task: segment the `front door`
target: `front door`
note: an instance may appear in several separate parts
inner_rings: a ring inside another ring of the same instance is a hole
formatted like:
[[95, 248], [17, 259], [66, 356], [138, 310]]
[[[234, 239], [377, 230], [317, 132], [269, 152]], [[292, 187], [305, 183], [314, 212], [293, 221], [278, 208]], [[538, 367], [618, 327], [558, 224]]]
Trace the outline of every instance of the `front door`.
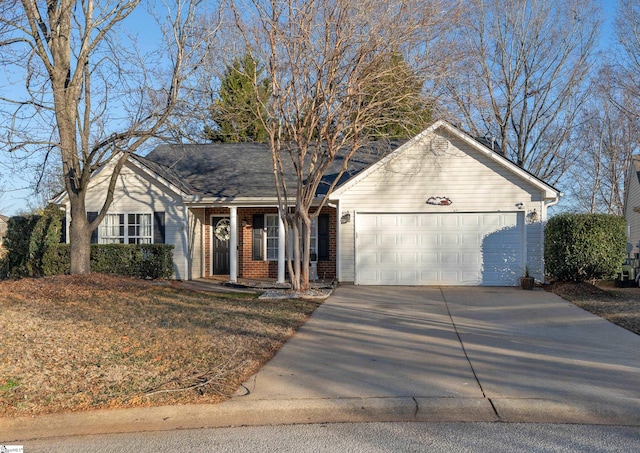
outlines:
[[225, 217], [212, 217], [213, 237], [213, 275], [230, 275], [230, 251], [229, 247], [230, 227], [229, 218]]

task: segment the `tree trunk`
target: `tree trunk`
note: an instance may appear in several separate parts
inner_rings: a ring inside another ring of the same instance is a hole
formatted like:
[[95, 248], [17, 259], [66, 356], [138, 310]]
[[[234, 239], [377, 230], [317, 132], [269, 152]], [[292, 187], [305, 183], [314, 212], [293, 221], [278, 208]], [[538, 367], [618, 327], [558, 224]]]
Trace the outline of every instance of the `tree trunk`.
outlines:
[[300, 250], [300, 246], [299, 237], [300, 231], [298, 225], [297, 216], [294, 215], [290, 231], [292, 236], [292, 263], [293, 271], [290, 277], [291, 281], [292, 291], [299, 292], [301, 287], [300, 272], [300, 256], [301, 258]]
[[72, 275], [81, 274], [88, 274], [91, 272], [90, 265], [90, 244], [92, 231], [90, 230], [85, 209], [84, 200], [74, 196], [70, 197], [71, 219], [69, 230], [70, 250], [70, 272]]
[[303, 292], [308, 291], [310, 287], [309, 277], [310, 255], [310, 244], [311, 222], [307, 213], [305, 212], [302, 216], [301, 229], [303, 249], [302, 247], [300, 285], [300, 291]]

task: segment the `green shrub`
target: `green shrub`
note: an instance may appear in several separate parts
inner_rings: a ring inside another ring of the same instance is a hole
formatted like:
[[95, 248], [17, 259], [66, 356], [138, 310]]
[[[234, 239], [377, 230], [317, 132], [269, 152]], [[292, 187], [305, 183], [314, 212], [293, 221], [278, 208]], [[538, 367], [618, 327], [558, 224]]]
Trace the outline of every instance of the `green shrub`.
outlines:
[[[173, 245], [161, 244], [110, 244], [106, 245], [91, 244], [91, 268], [92, 272], [122, 275], [131, 277], [148, 279], [169, 278], [173, 273]], [[59, 244], [49, 248], [45, 254], [43, 261], [46, 275], [53, 275], [69, 273], [70, 265], [70, 246], [66, 244]]]
[[5, 242], [7, 253], [2, 263], [2, 276], [12, 278], [40, 276], [44, 275], [43, 264], [43, 258], [48, 248], [60, 242], [62, 224], [65, 214], [55, 206], [50, 205], [39, 214], [18, 216], [11, 217], [8, 221]]
[[7, 222], [7, 229], [4, 243], [7, 253], [2, 264], [2, 271], [3, 277], [14, 278], [29, 276], [29, 251], [31, 234], [40, 216], [29, 215], [27, 216], [18, 216], [10, 217]]
[[45, 276], [68, 274], [70, 273], [70, 248], [69, 244], [60, 243], [62, 244], [57, 244], [50, 247], [46, 250], [43, 256], [43, 272]]
[[44, 275], [43, 262], [43, 257], [49, 247], [59, 244], [61, 239], [62, 223], [64, 220], [64, 212], [54, 205], [49, 205], [43, 212], [35, 224], [29, 241], [29, 251], [27, 265], [29, 272], [29, 276], [40, 276]]
[[614, 277], [619, 270], [626, 255], [626, 226], [624, 217], [601, 214], [562, 214], [549, 219], [545, 228], [545, 264], [547, 272], [551, 277], [563, 281], [581, 281]]
[[133, 277], [139, 277], [140, 272], [138, 270], [142, 261], [142, 251], [138, 246], [126, 244], [110, 244], [106, 245], [91, 245], [91, 268], [92, 272], [121, 275]]
[[140, 264], [140, 270], [141, 278], [149, 278], [153, 279], [164, 278], [170, 278], [173, 273], [173, 245], [169, 246], [164, 244], [145, 244], [139, 246], [142, 251], [142, 261]]

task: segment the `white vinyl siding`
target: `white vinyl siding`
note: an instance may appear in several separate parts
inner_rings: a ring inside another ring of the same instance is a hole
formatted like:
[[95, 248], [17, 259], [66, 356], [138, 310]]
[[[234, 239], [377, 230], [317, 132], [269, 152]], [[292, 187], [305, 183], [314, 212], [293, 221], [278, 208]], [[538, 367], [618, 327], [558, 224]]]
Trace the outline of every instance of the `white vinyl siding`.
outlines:
[[189, 254], [190, 256], [191, 266], [189, 278], [200, 278], [204, 277], [204, 264], [206, 259], [204, 251], [204, 236], [205, 210], [201, 208], [189, 210], [189, 234], [190, 238], [189, 242], [191, 249]]
[[[519, 210], [516, 205], [523, 203], [521, 211], [524, 215], [535, 207], [540, 216], [544, 193], [531, 183], [508, 170], [496, 161], [499, 157], [491, 158], [463, 141], [439, 130], [405, 150], [347, 189], [339, 197], [339, 208], [341, 213], [349, 213], [352, 221], [339, 225], [340, 281], [354, 281], [356, 261], [356, 233], [357, 217], [363, 213], [480, 213], [513, 212]], [[539, 242], [534, 246], [527, 245], [523, 252], [536, 251], [531, 257], [536, 262], [527, 262], [532, 269], [542, 269], [542, 232], [540, 228], [531, 230], [531, 240]], [[430, 146], [431, 139], [436, 135], [446, 139], [448, 143], [445, 151], [434, 154]], [[447, 197], [453, 202], [447, 206], [436, 206], [425, 203], [431, 197]]]
[[[116, 184], [113, 200], [108, 213], [143, 214], [158, 212], [165, 212], [165, 244], [173, 244], [174, 272], [173, 277], [179, 279], [188, 279], [188, 268], [189, 242], [187, 237], [189, 224], [186, 218], [187, 211], [180, 195], [128, 161], [123, 168]], [[108, 185], [111, 168], [107, 167], [93, 178], [86, 199], [86, 212], [98, 212], [102, 208]], [[145, 240], [146, 234], [131, 236]], [[67, 223], [71, 219], [67, 208]], [[151, 213], [151, 225], [154, 217]]]

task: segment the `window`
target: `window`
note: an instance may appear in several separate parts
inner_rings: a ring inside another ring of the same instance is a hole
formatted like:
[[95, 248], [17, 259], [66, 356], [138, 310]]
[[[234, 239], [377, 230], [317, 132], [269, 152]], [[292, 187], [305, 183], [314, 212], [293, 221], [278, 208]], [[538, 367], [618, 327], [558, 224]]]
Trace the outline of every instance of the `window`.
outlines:
[[107, 214], [100, 225], [99, 230], [99, 243], [104, 244], [125, 243], [124, 214]]
[[[268, 260], [269, 261], [278, 261], [278, 241], [279, 219], [278, 214], [256, 214], [253, 218], [252, 249], [252, 259], [256, 261]], [[312, 261], [323, 260], [329, 260], [329, 217], [326, 213], [312, 220], [311, 230], [310, 251]], [[292, 253], [293, 247], [289, 247], [290, 253]]]
[[317, 218], [313, 218], [312, 220], [310, 236], [310, 253], [311, 261], [317, 261], [317, 254], [318, 246], [317, 248], [318, 240], [318, 230], [317, 226], [318, 226]]
[[266, 252], [266, 259], [269, 261], [278, 261], [278, 234], [279, 218], [278, 214], [265, 214], [265, 218]]
[[99, 238], [98, 242], [102, 244], [115, 244], [119, 243], [134, 244], [150, 244], [154, 242], [154, 231], [152, 225], [152, 213], [132, 213], [130, 214], [107, 214], [103, 220], [99, 227]]
[[[317, 254], [318, 246], [317, 248], [318, 241], [318, 237], [317, 218], [313, 218], [311, 223], [310, 240], [310, 261], [317, 261]], [[290, 255], [293, 259], [293, 246], [292, 237], [290, 237]], [[301, 254], [303, 249], [303, 245], [302, 236], [299, 239]], [[303, 228], [299, 228], [299, 234], [302, 235], [302, 229]]]
[[151, 214], [128, 214], [128, 237], [127, 243], [132, 244], [152, 244]]

